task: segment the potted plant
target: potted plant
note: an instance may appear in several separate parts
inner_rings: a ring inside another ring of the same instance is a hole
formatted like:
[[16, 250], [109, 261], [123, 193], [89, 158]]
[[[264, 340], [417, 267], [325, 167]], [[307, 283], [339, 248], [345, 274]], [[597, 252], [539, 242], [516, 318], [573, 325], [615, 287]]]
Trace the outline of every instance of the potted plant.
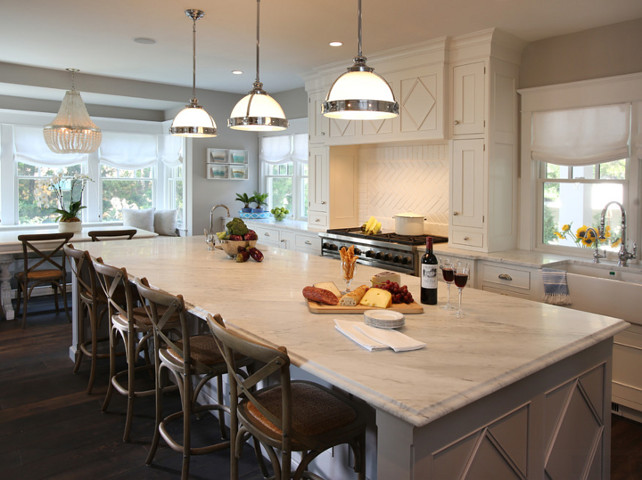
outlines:
[[265, 211], [262, 207], [263, 205], [267, 205], [267, 199], [269, 194], [267, 193], [263, 193], [255, 192], [253, 198], [252, 196], [253, 201], [256, 205], [256, 208], [252, 209], [253, 214], [254, 213], [262, 213]]
[[[79, 214], [80, 210], [87, 207], [81, 205], [83, 192], [87, 182], [92, 180], [89, 176], [84, 174], [75, 174], [70, 178], [65, 178], [59, 174], [54, 174], [50, 180], [50, 188], [54, 190], [56, 194], [59, 207], [53, 211], [59, 215], [56, 219], [59, 223], [59, 231], [65, 231], [81, 232], [82, 224]], [[68, 199], [68, 206], [65, 206], [65, 199]]]
[[250, 196], [249, 197], [247, 193], [238, 194], [237, 192], [236, 199], [244, 204], [244, 207], [240, 210], [243, 212], [248, 213], [252, 211], [252, 209], [249, 204], [255, 202], [255, 198], [254, 196]]

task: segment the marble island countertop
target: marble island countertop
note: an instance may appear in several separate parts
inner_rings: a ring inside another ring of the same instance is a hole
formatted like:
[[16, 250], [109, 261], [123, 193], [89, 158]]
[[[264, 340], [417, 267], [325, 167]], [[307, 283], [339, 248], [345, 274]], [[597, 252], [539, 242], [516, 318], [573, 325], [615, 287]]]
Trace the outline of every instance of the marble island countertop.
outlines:
[[[362, 399], [371, 405], [411, 424], [420, 427], [612, 336], [626, 327], [627, 323], [617, 319], [470, 289], [463, 291], [463, 306], [466, 316], [460, 319], [436, 306], [424, 306], [424, 314], [408, 315], [402, 332], [427, 344], [425, 349], [401, 353], [388, 351], [368, 352], [335, 330], [333, 318], [363, 322], [363, 316], [358, 314], [311, 314], [301, 294], [302, 287], [321, 281], [332, 281], [342, 287], [338, 260], [276, 248], [261, 248], [266, 256], [263, 262], [236, 263], [221, 251], [208, 251], [203, 237], [132, 239], [124, 250], [119, 242], [89, 243], [84, 245], [91, 253], [116, 266], [125, 266], [132, 276], [146, 276], [152, 285], [183, 296], [195, 314], [220, 313], [229, 325], [261, 341], [286, 346], [294, 365]], [[352, 285], [366, 284], [379, 269], [358, 265]], [[415, 299], [419, 298], [419, 278], [401, 275]], [[447, 289], [440, 283], [439, 304], [445, 303]]]

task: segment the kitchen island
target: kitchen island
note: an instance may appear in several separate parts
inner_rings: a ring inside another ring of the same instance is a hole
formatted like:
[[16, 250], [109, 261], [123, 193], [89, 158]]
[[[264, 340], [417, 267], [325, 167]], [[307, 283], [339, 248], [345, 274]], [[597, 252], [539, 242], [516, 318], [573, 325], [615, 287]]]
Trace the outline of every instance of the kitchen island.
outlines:
[[[334, 281], [341, 288], [340, 266], [336, 260], [275, 248], [264, 249], [265, 261], [239, 264], [219, 250], [209, 252], [202, 237], [131, 240], [124, 249], [120, 241], [85, 244], [92, 256], [101, 256], [106, 263], [126, 267], [131, 276], [147, 277], [152, 285], [183, 296], [192, 313], [203, 319], [207, 313], [220, 313], [230, 326], [265, 343], [286, 346], [293, 362], [299, 369], [360, 399], [373, 414], [375, 435], [368, 436], [367, 476], [372, 479], [545, 478], [544, 470], [553, 478], [609, 478], [610, 424], [610, 382], [612, 337], [629, 324], [620, 320], [470, 289], [464, 290], [463, 305], [466, 316], [459, 319], [436, 306], [424, 306], [424, 314], [407, 315], [403, 333], [428, 344], [424, 349], [403, 353], [366, 351], [335, 330], [333, 318], [362, 321], [361, 314], [323, 315], [310, 313], [301, 294], [302, 287], [321, 281]], [[358, 265], [352, 285], [366, 284], [377, 269]], [[420, 298], [417, 277], [401, 276], [415, 298]], [[334, 466], [329, 478], [345, 478]], [[445, 302], [445, 289], [439, 291], [439, 303]]]

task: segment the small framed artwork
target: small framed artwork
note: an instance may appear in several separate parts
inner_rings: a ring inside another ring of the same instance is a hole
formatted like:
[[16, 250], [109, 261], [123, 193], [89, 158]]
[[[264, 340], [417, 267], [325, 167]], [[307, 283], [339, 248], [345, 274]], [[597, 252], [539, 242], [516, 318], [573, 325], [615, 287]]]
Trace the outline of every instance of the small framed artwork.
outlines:
[[233, 165], [229, 165], [229, 178], [236, 180], [244, 180], [248, 179], [248, 165], [237, 165], [231, 164]]
[[228, 165], [220, 165], [213, 163], [209, 163], [206, 165], [207, 169], [207, 179], [225, 179], [229, 178], [228, 175]]
[[247, 150], [229, 150], [228, 155], [229, 153], [228, 163], [233, 164], [248, 164], [247, 157]]
[[228, 150], [223, 149], [219, 149], [207, 148], [207, 163], [218, 163], [223, 164], [228, 163]]

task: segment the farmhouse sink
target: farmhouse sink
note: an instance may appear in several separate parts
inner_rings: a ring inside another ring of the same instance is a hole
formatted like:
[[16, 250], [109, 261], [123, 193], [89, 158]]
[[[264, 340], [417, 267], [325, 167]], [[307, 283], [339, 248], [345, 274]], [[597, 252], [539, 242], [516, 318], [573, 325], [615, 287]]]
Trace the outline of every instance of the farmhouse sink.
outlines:
[[549, 264], [545, 267], [563, 270], [567, 272], [567, 278], [572, 305], [569, 306], [574, 309], [606, 315], [623, 319], [631, 323], [642, 324], [642, 270], [639, 266], [619, 267], [615, 265], [606, 263], [597, 264], [586, 262], [568, 260]]

